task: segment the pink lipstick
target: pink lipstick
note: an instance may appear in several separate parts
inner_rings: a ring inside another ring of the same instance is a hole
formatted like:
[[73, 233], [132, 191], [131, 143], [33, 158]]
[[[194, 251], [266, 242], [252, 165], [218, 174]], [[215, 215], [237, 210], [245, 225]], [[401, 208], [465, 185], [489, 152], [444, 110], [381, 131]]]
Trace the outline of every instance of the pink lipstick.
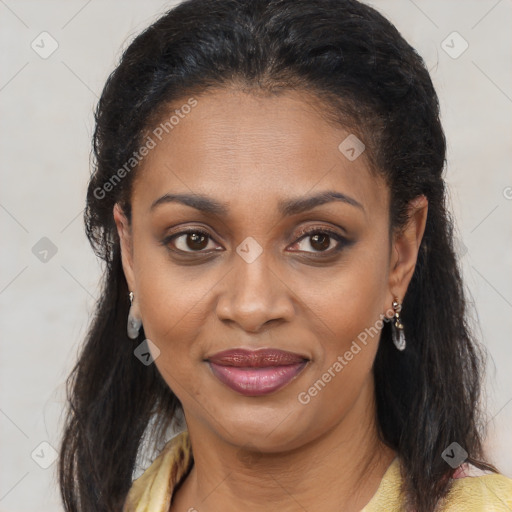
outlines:
[[222, 351], [206, 359], [214, 375], [227, 386], [241, 394], [248, 396], [260, 396], [274, 392], [282, 388], [298, 375], [307, 364], [308, 359], [302, 355], [275, 349], [261, 349], [253, 351], [242, 349]]

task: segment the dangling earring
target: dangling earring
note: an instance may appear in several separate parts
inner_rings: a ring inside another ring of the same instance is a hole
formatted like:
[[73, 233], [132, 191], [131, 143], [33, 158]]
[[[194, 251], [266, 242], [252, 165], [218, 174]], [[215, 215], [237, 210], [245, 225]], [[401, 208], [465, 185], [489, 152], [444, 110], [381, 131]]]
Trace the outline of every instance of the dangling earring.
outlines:
[[403, 351], [406, 347], [406, 341], [404, 333], [404, 327], [401, 321], [399, 313], [402, 307], [397, 298], [396, 297], [392, 304], [394, 312], [394, 319], [392, 323], [392, 339], [394, 344], [399, 351]]
[[128, 316], [127, 329], [127, 333], [129, 338], [133, 339], [137, 339], [139, 335], [139, 331], [142, 324], [142, 321], [135, 315], [133, 302], [134, 296], [133, 292], [129, 293], [130, 304], [130, 308]]

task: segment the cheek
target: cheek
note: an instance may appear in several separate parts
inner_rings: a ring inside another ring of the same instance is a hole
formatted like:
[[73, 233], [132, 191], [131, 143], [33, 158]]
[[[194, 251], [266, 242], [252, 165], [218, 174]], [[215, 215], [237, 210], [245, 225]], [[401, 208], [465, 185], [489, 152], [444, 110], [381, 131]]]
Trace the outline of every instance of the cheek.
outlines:
[[310, 388], [314, 396], [321, 394], [320, 400], [338, 404], [338, 410], [346, 407], [354, 400], [364, 381], [370, 373], [378, 346], [383, 323], [383, 305], [387, 291], [387, 258], [385, 252], [361, 248], [343, 266], [322, 281], [315, 281], [315, 286], [311, 288], [311, 279], [304, 278], [302, 296], [307, 298], [306, 303], [310, 312], [310, 323], [318, 325], [317, 338], [320, 342], [316, 355], [314, 379], [307, 383], [313, 386], [316, 381], [323, 380], [315, 386], [317, 391]]
[[302, 289], [300, 293], [309, 307], [322, 319], [328, 336], [334, 342], [328, 344], [329, 349], [335, 348], [341, 350], [367, 328], [371, 328], [379, 318], [380, 313], [384, 313], [383, 306], [387, 292], [388, 282], [387, 254], [376, 244], [370, 248], [367, 243], [356, 249], [338, 266], [332, 268], [322, 276], [312, 268], [301, 279]]
[[147, 280], [141, 287], [141, 313], [146, 337], [156, 344], [160, 352], [154, 363], [168, 386], [178, 398], [182, 404], [189, 404], [192, 397], [199, 397], [201, 388], [200, 383], [195, 376], [202, 359], [202, 354], [197, 343], [204, 317], [200, 312], [201, 304], [201, 294], [190, 292], [190, 287], [176, 279], [172, 279], [172, 275], [151, 278], [151, 273], [147, 273]]
[[173, 270], [164, 268], [160, 271], [156, 268], [146, 272], [143, 280], [138, 283], [139, 288], [140, 307], [146, 336], [157, 344], [163, 355], [172, 354], [174, 360], [183, 363], [188, 359], [199, 359], [200, 351], [196, 341], [206, 319], [204, 310], [207, 306], [209, 298], [208, 292], [214, 287], [216, 281], [209, 278], [207, 273], [197, 279], [188, 271]]
[[135, 255], [136, 283], [145, 336], [158, 347], [160, 353], [155, 363], [163, 378], [181, 402], [189, 408], [204, 394], [205, 386], [201, 386], [202, 360], [208, 347], [209, 333], [213, 333], [216, 318], [213, 311], [215, 290], [227, 271], [219, 266], [211, 265], [178, 265], [171, 261], [166, 251], [160, 247], [153, 249], [147, 243], [145, 250]]
[[188, 340], [199, 320], [198, 313], [202, 307], [205, 297], [215, 284], [215, 272], [205, 271], [205, 266], [199, 265], [179, 265], [172, 261], [168, 251], [158, 241], [153, 238], [148, 229], [141, 229], [135, 241], [134, 268], [138, 298], [146, 335], [155, 337], [155, 342], [164, 345], [170, 341], [188, 346]]

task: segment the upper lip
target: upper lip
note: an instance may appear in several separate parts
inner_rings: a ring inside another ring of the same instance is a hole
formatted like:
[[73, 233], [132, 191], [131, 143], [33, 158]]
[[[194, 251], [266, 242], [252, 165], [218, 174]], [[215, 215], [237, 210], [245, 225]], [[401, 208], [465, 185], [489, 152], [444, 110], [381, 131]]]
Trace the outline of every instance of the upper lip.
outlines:
[[266, 349], [250, 350], [239, 348], [219, 352], [205, 359], [212, 363], [225, 366], [246, 367], [268, 367], [290, 365], [301, 363], [309, 359], [304, 356], [299, 354], [277, 349]]

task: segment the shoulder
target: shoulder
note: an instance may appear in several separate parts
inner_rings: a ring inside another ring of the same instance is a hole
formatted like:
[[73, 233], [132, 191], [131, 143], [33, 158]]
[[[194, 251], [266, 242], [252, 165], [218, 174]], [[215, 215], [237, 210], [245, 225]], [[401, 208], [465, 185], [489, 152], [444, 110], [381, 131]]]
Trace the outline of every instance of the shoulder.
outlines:
[[167, 512], [174, 488], [188, 470], [191, 463], [192, 457], [188, 432], [184, 431], [168, 441], [158, 456], [142, 475], [133, 482], [125, 501], [122, 512]]
[[444, 506], [441, 508], [442, 512], [510, 512], [512, 509], [512, 479], [504, 475], [480, 470], [471, 464], [464, 464], [458, 468], [455, 474], [449, 491], [444, 501]]
[[[512, 479], [500, 474], [480, 470], [471, 464], [465, 463], [458, 467], [454, 474], [449, 491], [436, 510], [440, 512], [512, 512]], [[389, 466], [382, 479], [378, 490], [361, 512], [379, 512], [403, 509], [403, 500], [402, 487], [403, 481], [399, 459], [397, 456]]]

